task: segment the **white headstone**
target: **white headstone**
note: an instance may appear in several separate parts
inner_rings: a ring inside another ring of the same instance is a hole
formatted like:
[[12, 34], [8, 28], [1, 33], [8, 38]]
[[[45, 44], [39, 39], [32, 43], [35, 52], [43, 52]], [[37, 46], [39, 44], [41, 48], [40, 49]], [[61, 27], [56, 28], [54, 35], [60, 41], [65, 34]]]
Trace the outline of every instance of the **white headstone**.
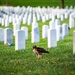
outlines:
[[37, 27], [38, 27], [38, 23], [34, 21], [32, 23], [32, 30]]
[[57, 14], [57, 18], [59, 19], [60, 18], [60, 14], [58, 12]]
[[57, 46], [57, 42], [56, 33], [56, 29], [48, 29], [48, 48], [55, 47]]
[[1, 23], [3, 27], [5, 24], [5, 20], [6, 19], [2, 18], [2, 23]]
[[20, 29], [25, 31], [25, 38], [27, 41], [28, 37], [28, 28], [26, 27], [20, 27], [22, 28]]
[[65, 17], [66, 20], [68, 17], [68, 13], [66, 12], [64, 17]]
[[55, 21], [55, 27], [56, 29], [59, 24], [60, 26], [60, 21], [61, 20], [57, 19]]
[[70, 17], [72, 18], [69, 18], [69, 27], [72, 28], [74, 27], [74, 18]]
[[55, 15], [52, 15], [52, 21], [55, 21]]
[[40, 20], [40, 16], [37, 12], [37, 20], [39, 21]]
[[48, 14], [45, 14], [46, 21], [47, 20], [49, 20]]
[[25, 17], [23, 17], [23, 24], [26, 24], [27, 18]]
[[62, 32], [63, 36], [67, 36], [68, 34], [68, 24], [63, 24], [62, 27]]
[[31, 18], [28, 18], [27, 24], [30, 25], [31, 23]]
[[50, 29], [55, 29], [55, 22], [54, 21], [50, 21], [49, 24]]
[[60, 25], [58, 25], [56, 29], [57, 39], [57, 41], [65, 39], [63, 37], [62, 30], [62, 26]]
[[0, 41], [3, 42], [4, 40], [4, 29], [2, 28], [0, 28]]
[[65, 20], [64, 19], [64, 15], [62, 13], [61, 17], [61, 21]]
[[42, 22], [44, 23], [46, 21], [45, 16], [42, 16]]
[[68, 6], [66, 6], [65, 9], [68, 9]]
[[23, 17], [21, 14], [19, 17], [19, 21], [21, 22]]
[[16, 22], [16, 18], [12, 17], [12, 23], [14, 26]]
[[8, 28], [5, 28], [4, 31], [4, 45], [11, 45], [13, 41], [12, 36], [12, 29]]
[[9, 20], [7, 19], [5, 19], [5, 27], [9, 26]]
[[33, 13], [33, 22], [36, 22], [36, 17]]
[[9, 23], [13, 22], [12, 21], [12, 16], [9, 16]]
[[41, 41], [40, 40], [40, 35], [39, 28], [37, 27], [32, 29], [31, 38], [32, 36], [31, 41], [32, 43], [37, 42]]
[[27, 19], [27, 24], [30, 25], [32, 21], [31, 13], [30, 13]]
[[0, 18], [0, 25], [2, 21], [2, 18]]
[[48, 25], [43, 25], [42, 28], [42, 38], [47, 38], [48, 36]]
[[15, 23], [13, 26], [14, 37], [16, 35], [16, 31], [20, 29], [20, 24], [19, 23]]
[[53, 18], [52, 17], [52, 14], [50, 12], [49, 14], [49, 19]]
[[23, 30], [18, 30], [16, 31], [15, 42], [15, 50], [24, 50], [25, 48], [25, 31]]

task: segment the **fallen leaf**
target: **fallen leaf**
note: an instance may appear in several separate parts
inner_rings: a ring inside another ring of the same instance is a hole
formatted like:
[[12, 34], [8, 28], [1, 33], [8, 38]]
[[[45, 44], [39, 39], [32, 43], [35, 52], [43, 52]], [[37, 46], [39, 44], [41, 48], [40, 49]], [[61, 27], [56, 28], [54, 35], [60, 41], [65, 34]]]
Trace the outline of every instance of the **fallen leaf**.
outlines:
[[68, 74], [68, 73], [67, 69], [65, 72], [66, 75]]
[[27, 71], [30, 72], [31, 72], [31, 70]]
[[56, 64], [56, 61], [54, 60], [51, 61], [52, 64]]

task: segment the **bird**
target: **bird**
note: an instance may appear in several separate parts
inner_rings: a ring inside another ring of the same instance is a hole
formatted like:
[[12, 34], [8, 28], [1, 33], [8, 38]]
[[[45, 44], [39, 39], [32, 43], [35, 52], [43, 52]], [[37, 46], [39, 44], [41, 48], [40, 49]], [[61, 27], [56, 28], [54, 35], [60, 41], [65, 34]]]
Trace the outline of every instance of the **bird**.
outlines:
[[33, 47], [33, 51], [36, 55], [38, 58], [42, 57], [42, 53], [48, 53], [50, 52], [41, 47], [37, 47], [36, 45], [34, 46]]

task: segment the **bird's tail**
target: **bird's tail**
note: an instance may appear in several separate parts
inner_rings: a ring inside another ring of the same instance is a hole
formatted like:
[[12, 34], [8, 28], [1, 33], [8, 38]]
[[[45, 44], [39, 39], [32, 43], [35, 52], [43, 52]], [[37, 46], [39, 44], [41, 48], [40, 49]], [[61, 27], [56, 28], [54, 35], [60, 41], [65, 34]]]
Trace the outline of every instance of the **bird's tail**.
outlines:
[[49, 53], [49, 51], [45, 51], [44, 53]]

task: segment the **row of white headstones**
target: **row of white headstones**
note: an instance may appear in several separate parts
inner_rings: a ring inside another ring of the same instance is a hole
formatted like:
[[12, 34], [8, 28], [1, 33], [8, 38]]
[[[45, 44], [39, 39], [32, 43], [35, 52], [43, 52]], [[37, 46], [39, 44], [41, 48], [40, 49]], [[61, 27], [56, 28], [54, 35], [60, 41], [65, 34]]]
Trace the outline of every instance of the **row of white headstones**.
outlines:
[[[5, 46], [6, 45], [10, 45], [14, 42], [12, 42], [13, 38], [12, 39], [13, 34], [15, 37], [15, 50], [18, 50], [25, 49], [25, 42], [28, 38], [28, 28], [26, 27], [21, 27], [21, 30], [20, 28], [18, 29], [17, 30], [17, 25], [15, 25], [16, 28], [14, 28], [14, 33], [13, 33], [12, 29], [8, 28], [2, 29], [4, 28], [0, 28], [0, 41], [4, 41]], [[61, 27], [61, 25], [57, 25], [56, 29], [55, 27], [55, 23], [53, 26], [54, 21], [53, 23], [51, 20], [50, 24], [51, 22], [50, 26], [46, 25], [43, 25], [42, 28], [42, 38], [48, 38], [48, 48], [55, 47], [57, 46], [57, 41], [62, 40], [64, 39], [65, 38], [63, 37], [68, 35], [68, 25], [67, 24], [63, 24]], [[38, 23], [36, 22], [32, 24], [31, 40], [32, 43], [36, 42], [40, 42], [40, 31], [38, 25]]]
[[3, 7], [1, 8], [0, 9], [0, 10], [6, 13], [7, 14], [2, 14], [2, 17], [0, 19], [0, 23], [1, 25], [6, 27], [9, 26], [10, 22], [11, 23], [14, 25], [16, 23], [20, 24], [22, 21], [24, 25], [25, 24], [28, 23], [26, 24], [31, 25], [33, 21], [37, 21], [42, 20], [42, 22], [46, 22], [46, 21], [51, 19], [54, 20], [56, 19], [56, 16], [59, 20], [59, 17], [62, 22], [63, 20], [69, 18], [69, 27], [72, 28], [74, 24], [73, 25], [74, 21], [75, 15], [74, 16], [75, 12], [74, 9], [64, 9], [54, 8], [56, 9], [52, 8], [48, 7], [49, 8], [42, 8], [38, 7], [34, 8], [30, 7], [24, 8], [26, 7], [19, 8], [21, 7]]
[[[42, 20], [42, 22], [44, 22], [50, 19], [52, 20], [49, 22], [49, 26], [47, 25], [43, 25], [42, 28], [42, 38], [48, 38], [48, 48], [55, 47], [57, 46], [57, 41], [62, 40], [65, 38], [63, 37], [68, 35], [68, 24], [66, 24], [60, 25], [60, 20], [59, 20], [54, 17], [58, 16], [56, 17], [61, 19], [61, 21], [62, 21], [67, 18], [69, 17], [69, 27], [72, 28], [74, 27], [74, 20], [75, 16], [74, 15], [75, 13], [73, 9], [55, 9], [47, 8], [49, 9], [43, 8], [44, 9], [40, 8], [38, 8], [34, 9], [36, 8], [32, 9], [30, 6], [30, 8], [26, 8], [24, 9], [23, 7], [23, 11], [19, 14], [18, 12], [19, 12], [18, 10], [13, 12], [15, 12], [15, 14], [13, 14], [10, 12], [8, 12], [12, 15], [9, 15], [3, 14], [1, 18], [0, 19], [0, 23], [1, 25], [6, 27], [10, 25], [8, 24], [11, 23], [13, 24], [13, 32], [12, 29], [8, 28], [2, 29], [4, 28], [0, 28], [0, 41], [4, 41], [4, 44], [7, 45], [11, 45], [13, 43], [12, 39], [12, 35], [16, 36], [15, 37], [15, 50], [24, 50], [26, 46], [25, 43], [25, 42], [28, 38], [28, 28], [26, 27], [22, 27], [20, 30], [20, 24], [22, 21], [24, 25], [25, 24], [27, 23], [28, 25], [32, 24], [31, 38], [31, 42], [33, 43], [36, 42], [40, 42], [40, 32], [39, 27], [37, 21], [38, 20]], [[13, 11], [12, 9], [11, 11]], [[33, 17], [33, 21], [32, 19]]]

